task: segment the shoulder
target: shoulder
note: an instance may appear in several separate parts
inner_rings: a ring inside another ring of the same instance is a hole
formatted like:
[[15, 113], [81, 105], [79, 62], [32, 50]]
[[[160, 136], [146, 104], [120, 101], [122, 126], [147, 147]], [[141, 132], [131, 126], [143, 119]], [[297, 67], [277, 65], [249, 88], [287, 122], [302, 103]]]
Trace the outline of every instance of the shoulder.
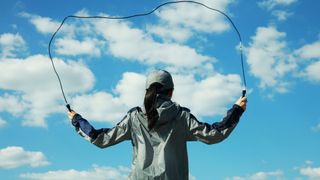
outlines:
[[127, 116], [134, 117], [137, 115], [142, 113], [142, 109], [138, 106], [132, 108], [127, 112]]
[[137, 106], [138, 107], [134, 107], [130, 109], [127, 113], [118, 124], [117, 122], [117, 125], [123, 124], [130, 123], [131, 119], [135, 116], [132, 114], [136, 114], [136, 113], [141, 111], [141, 108]]
[[134, 107], [130, 109], [127, 113], [130, 114], [136, 112], [140, 112], [143, 110], [138, 106], [136, 107]]
[[181, 107], [180, 105], [180, 111], [185, 112], [190, 112], [190, 109], [189, 109], [185, 107]]
[[180, 107], [180, 111], [182, 116], [183, 116], [187, 119], [189, 120], [192, 119], [198, 121], [197, 119], [193, 114], [189, 108], [184, 107]]
[[192, 115], [191, 110], [188, 108], [181, 106], [180, 105], [179, 110], [180, 114], [179, 112], [181, 118], [184, 119], [189, 119]]

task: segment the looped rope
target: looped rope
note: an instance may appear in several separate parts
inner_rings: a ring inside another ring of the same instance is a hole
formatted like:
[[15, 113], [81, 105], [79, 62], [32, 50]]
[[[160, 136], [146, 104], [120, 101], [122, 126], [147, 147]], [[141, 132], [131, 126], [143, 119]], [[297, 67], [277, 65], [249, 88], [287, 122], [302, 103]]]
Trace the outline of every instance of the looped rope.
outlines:
[[63, 85], [61, 81], [60, 77], [56, 69], [51, 53], [51, 45], [55, 37], [63, 25], [69, 18], [84, 19], [107, 19], [114, 20], [127, 19], [144, 16], [147, 16], [153, 13], [158, 9], [162, 7], [170, 4], [187, 3], [191, 3], [199, 5], [212, 11], [218, 12], [219, 13], [227, 18], [236, 32], [239, 39], [240, 60], [241, 60], [242, 79], [242, 83], [244, 88], [242, 93], [244, 97], [245, 96], [246, 90], [247, 84], [246, 86], [246, 81], [244, 69], [243, 54], [242, 39], [240, 33], [234, 23], [228, 15], [222, 11], [214, 8], [212, 8], [202, 3], [195, 1], [186, 1], [183, 0], [179, 1], [172, 1], [164, 3], [159, 5], [149, 12], [145, 13], [141, 13], [132, 15], [119, 17], [115, 16], [82, 16], [70, 15], [65, 17], [58, 28], [57, 29], [52, 36], [49, 42], [48, 49], [49, 57], [51, 61], [52, 66], [55, 73], [59, 82], [60, 87], [64, 100], [67, 105], [68, 110], [71, 111], [70, 105], [69, 105], [65, 95]]

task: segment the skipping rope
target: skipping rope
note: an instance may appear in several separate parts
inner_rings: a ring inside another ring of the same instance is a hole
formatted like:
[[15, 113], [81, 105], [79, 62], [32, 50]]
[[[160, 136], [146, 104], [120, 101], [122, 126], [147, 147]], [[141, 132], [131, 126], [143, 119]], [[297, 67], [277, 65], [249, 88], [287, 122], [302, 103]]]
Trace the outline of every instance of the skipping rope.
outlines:
[[247, 88], [244, 69], [243, 54], [242, 39], [239, 31], [232, 20], [231, 19], [227, 14], [220, 10], [213, 8], [210, 7], [202, 3], [195, 1], [182, 0], [180, 1], [172, 1], [163, 3], [159, 5], [149, 12], [145, 13], [141, 13], [132, 15], [119, 17], [113, 16], [82, 16], [70, 15], [65, 17], [58, 28], [57, 29], [52, 36], [49, 42], [48, 49], [49, 58], [50, 58], [53, 69], [59, 82], [60, 88], [67, 108], [70, 112], [72, 111], [70, 105], [67, 100], [61, 80], [54, 63], [51, 53], [51, 45], [55, 37], [67, 19], [71, 18], [82, 19], [106, 19], [113, 20], [128, 19], [138, 17], [147, 16], [153, 13], [158, 9], [164, 6], [171, 4], [186, 3], [190, 3], [199, 5], [212, 11], [218, 12], [219, 13], [228, 19], [232, 26], [236, 32], [239, 39], [240, 61], [241, 59], [242, 80], [243, 88], [242, 93], [242, 97], [244, 97], [246, 93], [246, 86]]

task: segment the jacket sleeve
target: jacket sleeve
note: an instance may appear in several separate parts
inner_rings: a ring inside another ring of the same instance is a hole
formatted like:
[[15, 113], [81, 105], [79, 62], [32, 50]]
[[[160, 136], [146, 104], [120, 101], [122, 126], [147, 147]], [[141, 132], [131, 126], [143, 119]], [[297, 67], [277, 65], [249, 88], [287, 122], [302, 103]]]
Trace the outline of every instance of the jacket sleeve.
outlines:
[[72, 120], [72, 124], [80, 135], [93, 144], [101, 148], [103, 148], [114, 145], [123, 141], [131, 139], [130, 117], [129, 113], [124, 117], [122, 121], [118, 123], [115, 127], [111, 128], [109, 128], [95, 129], [86, 119], [82, 118], [82, 116], [78, 114], [76, 114], [73, 118]]
[[211, 144], [218, 143], [222, 141], [227, 138], [236, 126], [239, 121], [240, 117], [244, 111], [241, 107], [237, 105], [233, 105], [233, 107], [232, 108], [228, 110], [226, 115], [222, 120], [222, 121], [211, 124], [200, 122], [190, 113], [189, 114], [187, 124], [188, 133], [187, 134], [187, 140], [192, 141], [196, 141], [198, 140], [203, 142], [207, 144]]

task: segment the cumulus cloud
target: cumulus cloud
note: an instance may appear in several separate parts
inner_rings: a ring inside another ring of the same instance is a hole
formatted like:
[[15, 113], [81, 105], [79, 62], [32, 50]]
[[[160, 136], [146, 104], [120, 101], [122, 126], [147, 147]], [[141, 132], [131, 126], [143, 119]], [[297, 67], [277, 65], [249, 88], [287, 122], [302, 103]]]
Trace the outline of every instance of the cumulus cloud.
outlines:
[[292, 12], [288, 12], [283, 10], [274, 10], [273, 12], [272, 10], [272, 15], [278, 18], [276, 19], [279, 21], [283, 21], [288, 20], [286, 19], [294, 14]]
[[262, 1], [261, 1], [257, 4], [260, 6], [264, 8], [267, 8], [269, 10], [273, 9], [278, 6], [288, 6], [298, 1], [296, 0], [264, 0]]
[[[73, 56], [82, 55], [86, 55], [96, 57], [100, 57], [102, 48], [105, 44], [103, 42], [97, 39], [92, 31], [92, 25], [89, 23], [85, 23], [81, 20], [68, 18], [70, 19], [65, 22], [59, 31], [56, 35], [54, 40], [51, 44], [55, 45], [50, 48], [55, 52], [61, 55]], [[44, 17], [24, 12], [19, 15], [29, 19], [30, 23], [34, 25], [37, 31], [43, 34], [47, 34], [52, 35], [57, 29], [60, 25], [61, 22], [52, 19], [48, 17]], [[83, 10], [75, 13], [79, 15], [84, 15], [85, 11]], [[86, 37], [82, 40], [78, 40], [79, 36], [83, 36]]]
[[[60, 24], [60, 22], [56, 21], [51, 18], [47, 17], [43, 17], [38, 15], [31, 14], [26, 12], [22, 12], [21, 11], [20, 16], [28, 19], [30, 23], [34, 25], [37, 31], [42, 34], [52, 34], [56, 31]], [[74, 27], [67, 24], [65, 25], [64, 25], [61, 31], [70, 33], [74, 31]]]
[[146, 79], [145, 74], [141, 74], [132, 72], [127, 72], [123, 74], [122, 78], [117, 85], [115, 89], [116, 94], [119, 94], [119, 100], [126, 103], [127, 106], [132, 107], [139, 105], [143, 103], [143, 99], [145, 92], [145, 83]]
[[22, 174], [21, 173], [20, 178], [37, 180], [59, 180], [63, 179], [74, 180], [85, 180], [89, 179], [100, 180], [105, 180], [106, 178], [109, 180], [126, 180], [130, 171], [130, 169], [126, 167], [121, 166], [117, 168], [111, 167], [99, 166], [95, 166], [91, 169], [87, 170], [77, 170], [73, 169], [65, 170], [50, 171], [43, 173], [28, 173]]
[[[214, 58], [201, 54], [195, 49], [189, 46], [171, 42], [159, 42], [152, 37], [148, 29], [154, 29], [150, 31], [162, 31], [162, 33], [167, 34], [169, 33], [157, 28], [149, 28], [148, 24], [146, 29], [135, 27], [128, 21], [122, 20], [104, 20], [100, 19], [84, 23], [84, 20], [72, 20], [73, 25], [66, 23], [59, 33], [60, 39], [58, 36], [54, 43], [54, 51], [62, 55], [69, 55], [73, 56], [80, 55], [88, 55], [96, 57], [100, 56], [102, 52], [107, 52], [111, 55], [117, 58], [134, 61], [138, 61], [140, 63], [149, 65], [162, 64], [171, 65], [179, 67], [186, 67], [190, 69], [199, 66], [203, 66], [205, 63], [212, 62]], [[34, 24], [38, 31], [45, 34], [48, 33], [52, 33], [56, 30], [57, 22], [49, 18], [25, 13], [21, 13], [23, 17], [27, 17]], [[181, 35], [184, 33], [179, 33], [181, 39], [185, 39], [189, 31], [187, 28], [178, 28], [179, 30], [186, 29], [184, 35]], [[200, 24], [205, 25], [209, 21], [213, 20], [209, 18]], [[90, 14], [84, 10], [77, 13], [88, 15]], [[191, 19], [199, 17], [200, 11], [198, 11], [198, 14], [189, 18]], [[214, 22], [222, 22], [222, 24], [228, 24], [223, 21], [212, 21]], [[79, 40], [80, 35], [85, 37], [83, 40]], [[44, 26], [48, 29], [40, 29]], [[105, 14], [100, 14], [103, 16], [109, 16]], [[48, 23], [47, 27], [43, 24]], [[200, 25], [194, 24], [195, 27]], [[188, 26], [192, 27], [192, 23]], [[197, 23], [197, 20], [192, 21]]]
[[[217, 32], [217, 33], [225, 31], [230, 28], [229, 24], [224, 17], [220, 14], [207, 9], [199, 5], [187, 3], [183, 4], [176, 5], [174, 4], [160, 9], [157, 15], [165, 24], [172, 26], [185, 27], [194, 30], [202, 32]], [[199, 2], [203, 3], [213, 8], [218, 9], [225, 12], [227, 8], [227, 6], [234, 2], [233, 0], [221, 1], [200, 0]], [[188, 12], [187, 14], [184, 12]]]
[[87, 55], [95, 57], [99, 57], [101, 55], [101, 51], [100, 47], [103, 46], [103, 42], [100, 41], [96, 39], [92, 38], [81, 41], [75, 39], [67, 38], [60, 38], [58, 39], [57, 39], [54, 45], [55, 45], [55, 52], [62, 55], [69, 55], [73, 56], [80, 55]]
[[22, 103], [23, 102], [21, 98], [20, 99], [18, 95], [13, 95], [6, 93], [4, 95], [0, 96], [0, 112], [8, 112], [14, 115], [18, 115], [22, 113], [26, 107], [26, 104]]
[[[41, 55], [35, 55], [25, 58], [27, 59], [5, 59], [0, 61], [0, 69], [2, 69], [3, 74], [0, 78], [0, 88], [3, 90], [12, 90], [19, 93], [11, 95], [8, 93], [4, 96], [0, 98], [8, 107], [2, 107], [2, 111], [7, 111], [13, 113], [19, 113], [24, 111], [23, 118], [23, 125], [46, 127], [45, 118], [50, 114], [56, 112], [60, 112], [59, 104], [61, 104], [62, 95], [60, 91], [58, 82], [53, 71], [48, 57]], [[92, 88], [95, 80], [91, 71], [83, 64], [79, 62], [70, 61], [66, 62], [59, 59], [54, 59], [57, 68], [60, 73], [65, 89], [65, 93], [77, 93], [84, 92]], [[18, 107], [15, 111], [10, 107], [15, 105]]]
[[[172, 42], [160, 42], [149, 34], [148, 29], [138, 28], [128, 21], [122, 20], [96, 20], [86, 23], [74, 20], [74, 25], [67, 25], [66, 30], [55, 41], [55, 51], [61, 55], [67, 55], [74, 56], [79, 55], [100, 56], [105, 50], [114, 57], [138, 62], [143, 65], [160, 65], [164, 67], [174, 69], [173, 73], [177, 78], [177, 90], [174, 97], [180, 101], [182, 105], [189, 106], [195, 114], [202, 116], [222, 114], [227, 104], [234, 100], [237, 93], [233, 88], [240, 89], [240, 78], [236, 75], [223, 75], [214, 72], [213, 63], [216, 58], [201, 54], [189, 46]], [[129, 108], [142, 104], [144, 92], [145, 75], [129, 72], [125, 73], [112, 92], [100, 91], [86, 92], [92, 89], [94, 81], [93, 74], [86, 66], [78, 62], [69, 61], [67, 62], [57, 59], [55, 61], [67, 93], [73, 94], [72, 103], [73, 107], [88, 118], [97, 121], [118, 122]], [[0, 65], [12, 72], [19, 72], [19, 75], [0, 78], [0, 88], [7, 90], [14, 90], [20, 92], [15, 98], [20, 100], [25, 112], [23, 125], [46, 127], [45, 118], [54, 113], [62, 111], [57, 107], [61, 102], [61, 93], [53, 73], [48, 76], [48, 72], [52, 72], [48, 58], [40, 55], [36, 55], [25, 59], [11, 59]], [[182, 5], [181, 9], [177, 6], [172, 6], [157, 13], [165, 13], [162, 21], [171, 24], [180, 29], [186, 29], [186, 33], [193, 31], [210, 32], [221, 32], [229, 29], [229, 25], [221, 15], [205, 12], [199, 7]], [[26, 13], [21, 13], [22, 17], [27, 17], [40, 33], [46, 34], [51, 33], [56, 29], [57, 22], [52, 19]], [[182, 16], [181, 12], [194, 7], [188, 21], [182, 25], [177, 23], [171, 13], [176, 13]], [[224, 11], [232, 1], [202, 1], [211, 6]], [[88, 13], [84, 10], [77, 13], [88, 15]], [[191, 101], [186, 101], [185, 96], [192, 97]], [[190, 88], [193, 90], [187, 92], [182, 88]], [[45, 24], [49, 25], [47, 29], [41, 29]], [[75, 24], [82, 24], [78, 28], [74, 29]], [[216, 22], [208, 26], [208, 21]], [[201, 75], [202, 81], [195, 76]], [[81, 34], [82, 40], [77, 39]], [[68, 29], [73, 33], [68, 34]], [[187, 35], [180, 39], [186, 39]], [[191, 83], [188, 87], [186, 83]]]
[[[20, 178], [26, 179], [39, 180], [59, 180], [63, 179], [74, 180], [86, 180], [90, 179], [99, 180], [105, 180], [106, 178], [109, 180], [127, 180], [130, 172], [130, 168], [122, 166], [117, 167], [101, 166], [94, 165], [91, 169], [87, 170], [74, 170], [76, 169], [62, 170], [50, 171], [43, 173], [25, 173], [20, 175]], [[189, 179], [192, 180], [196, 180], [196, 177], [190, 174], [189, 175]]]
[[278, 179], [283, 179], [283, 172], [279, 170], [278, 171], [262, 172], [263, 171], [259, 172], [255, 173], [255, 174], [244, 176], [243, 177], [241, 176], [227, 177], [226, 180], [267, 180], [272, 178], [273, 180], [273, 178]]
[[0, 128], [4, 127], [7, 123], [5, 120], [0, 117]]
[[[284, 9], [285, 8], [297, 2], [297, 0], [266, 0], [258, 2], [258, 5], [263, 8], [267, 9], [267, 10], [272, 12], [270, 13], [278, 19], [276, 20], [283, 21], [284, 21], [289, 17], [293, 15], [293, 12], [289, 12], [288, 10]], [[283, 9], [279, 9], [280, 6]]]
[[320, 42], [318, 41], [306, 44], [299, 48], [294, 50], [290, 49], [285, 39], [287, 33], [279, 31], [275, 26], [269, 26], [267, 27], [258, 27], [255, 35], [251, 37], [251, 41], [248, 47], [245, 48], [245, 53], [247, 57], [247, 62], [249, 66], [249, 70], [251, 74], [260, 80], [260, 88], [265, 89], [270, 88], [276, 92], [283, 93], [288, 92], [292, 82], [290, 78], [302, 78], [315, 83], [320, 83], [320, 54], [318, 50], [320, 47]]
[[[186, 45], [169, 41], [160, 42], [157, 38], [153, 38], [152, 34], [163, 34], [160, 36], [168, 36], [174, 33], [178, 42], [186, 40], [189, 36], [193, 35], [193, 31], [206, 32], [222, 32], [229, 29], [229, 24], [223, 16], [219, 14], [206, 11], [198, 5], [182, 4], [178, 6], [167, 7], [158, 12], [158, 18], [166, 18], [160, 21], [169, 24], [176, 24], [172, 27], [168, 28], [164, 26], [155, 26], [147, 24], [145, 28], [146, 29], [135, 27], [128, 21], [122, 20], [96, 20], [84, 23], [85, 20], [72, 20], [73, 25], [65, 23], [58, 36], [54, 42], [54, 51], [61, 55], [67, 55], [71, 56], [82, 55], [87, 55], [96, 57], [100, 57], [101, 52], [107, 52], [111, 55], [117, 58], [134, 61], [148, 65], [165, 64], [165, 65], [191, 69], [204, 66], [213, 62], [216, 58], [200, 54], [196, 49]], [[33, 23], [39, 32], [46, 33], [53, 32], [53, 27], [57, 26], [57, 22], [49, 18], [22, 12], [21, 16], [29, 18], [31, 23]], [[219, 1], [215, 2], [209, 1], [203, 1], [204, 3], [221, 10], [225, 10], [228, 5], [234, 1]], [[179, 25], [177, 20], [173, 20], [178, 16], [189, 19], [188, 21], [180, 20], [185, 25]], [[37, 19], [41, 22], [48, 23], [49, 30], [40, 30], [44, 23], [37, 23]], [[90, 14], [85, 9], [77, 13], [86, 16]], [[191, 8], [193, 13], [188, 13], [187, 17], [181, 13]], [[82, 36], [82, 40], [79, 40], [80, 35]], [[105, 13], [100, 15], [108, 16]], [[209, 21], [214, 23], [208, 23]], [[64, 33], [65, 31], [70, 33]]]
[[[178, 4], [173, 4], [169, 6], [162, 7], [156, 14], [159, 19], [159, 24], [149, 25], [148, 29], [152, 33], [160, 37], [166, 41], [174, 41], [183, 42], [189, 39], [193, 35], [197, 32], [212, 33], [221, 33], [226, 31], [230, 29], [230, 25], [226, 18], [222, 15], [217, 12], [212, 11], [201, 6], [197, 4], [185, 3]], [[218, 9], [224, 12], [227, 12], [227, 7], [234, 2], [234, 0], [220, 1], [201, 0], [197, 2], [203, 3], [212, 8]]]
[[143, 103], [144, 91], [145, 76], [144, 75], [132, 72], [126, 72], [122, 75], [122, 79], [118, 83], [115, 88], [113, 93], [101, 91], [88, 94], [80, 95], [73, 98], [72, 102], [74, 109], [80, 112], [87, 118], [92, 120], [102, 122], [110, 122], [115, 123], [120, 121], [124, 116], [129, 109], [133, 107], [139, 106]]
[[206, 116], [219, 115], [224, 114], [228, 104], [235, 100], [240, 94], [236, 90], [241, 90], [241, 83], [239, 75], [225, 75], [219, 74], [213, 75], [206, 77], [201, 80], [197, 80], [194, 75], [180, 75], [178, 74], [173, 76], [175, 83], [175, 88], [173, 98], [175, 100], [183, 106], [190, 108], [194, 114], [201, 117]]
[[301, 71], [300, 75], [310, 81], [315, 82], [320, 82], [320, 73], [319, 75], [320, 69], [320, 55], [319, 51], [320, 47], [320, 41], [318, 41], [308, 44], [306, 44], [300, 48], [294, 51], [294, 54], [299, 58], [302, 63], [307, 64], [305, 68]]
[[[159, 42], [152, 37], [148, 31], [149, 28], [144, 29], [133, 26], [129, 21], [121, 20], [109, 20], [102, 19], [84, 23], [80, 20], [73, 20], [74, 25], [69, 25], [71, 28], [66, 23], [66, 29], [72, 29], [72, 33], [59, 32], [59, 34], [63, 38], [57, 38], [54, 43], [55, 52], [56, 52], [62, 55], [69, 55], [73, 56], [78, 55], [88, 55], [98, 57], [105, 51], [117, 58], [134, 61], [138, 61], [140, 63], [149, 65], [162, 64], [171, 65], [179, 67], [184, 67], [193, 68], [197, 66], [201, 66], [205, 63], [210, 62], [215, 58], [200, 54], [197, 50], [189, 46], [170, 42]], [[77, 40], [77, 34], [85, 37], [84, 40]], [[153, 31], [163, 31], [164, 35], [169, 33], [162, 30], [153, 28]], [[179, 31], [180, 39], [184, 39], [185, 37]], [[35, 15], [24, 15], [32, 19]], [[35, 24], [36, 28], [41, 25]], [[105, 14], [100, 14], [103, 16], [109, 16]], [[76, 24], [78, 28], [73, 29]], [[179, 30], [186, 29], [184, 28], [179, 28]], [[185, 30], [187, 34], [189, 30]], [[43, 32], [50, 32], [48, 31], [40, 31]]]
[[130, 60], [135, 60], [143, 64], [151, 65], [158, 64], [163, 64], [176, 66], [181, 67], [193, 68], [197, 66], [200, 66], [207, 62], [213, 59], [209, 57], [204, 55], [199, 54], [195, 49], [188, 46], [174, 43], [161, 43], [156, 41], [142, 29], [132, 27], [129, 22], [123, 21], [108, 21], [100, 20], [94, 22], [96, 32], [103, 36], [108, 43], [108, 52], [115, 57]]
[[312, 127], [312, 130], [315, 132], [320, 132], [320, 123], [318, 123], [318, 124]]
[[301, 168], [300, 170], [300, 174], [308, 177], [309, 180], [316, 180], [320, 179], [320, 167], [304, 167], [306, 168]]
[[311, 81], [316, 82], [320, 82], [320, 61], [319, 61], [309, 64], [301, 74], [304, 77], [308, 80]]
[[267, 27], [258, 27], [255, 36], [251, 37], [251, 42], [245, 50], [249, 67], [250, 73], [254, 76], [260, 80], [260, 88], [264, 89], [269, 87], [274, 89], [275, 91], [283, 93], [288, 91], [288, 82], [284, 79], [286, 75], [295, 70], [297, 66], [294, 58], [288, 50], [287, 44], [284, 38], [286, 37], [286, 33], [278, 31], [275, 27], [271, 26]]
[[196, 177], [189, 173], [189, 179], [192, 180], [196, 180]]
[[309, 44], [307, 44], [300, 48], [295, 51], [295, 54], [301, 58], [309, 60], [312, 59], [320, 59], [320, 50], [319, 52], [320, 46], [320, 41], [316, 41], [316, 42]]
[[183, 43], [184, 42], [190, 38], [191, 35], [192, 37], [192, 33], [189, 29], [178, 27], [170, 27], [170, 28], [164, 25], [147, 25], [147, 32], [158, 36], [162, 38], [165, 42], [175, 41]]
[[78, 112], [80, 112], [83, 116], [91, 121], [106, 122], [110, 122], [115, 123], [120, 121], [121, 119], [125, 114], [129, 107], [125, 105], [125, 102], [120, 101], [120, 99], [107, 92], [94, 92], [96, 93], [81, 95], [74, 97], [72, 101], [73, 109]]
[[49, 164], [45, 156], [42, 152], [36, 151], [27, 151], [22, 148], [23, 147], [13, 146], [9, 146], [9, 147], [2, 149], [0, 149], [0, 168], [9, 169], [16, 168], [22, 166], [27, 166], [36, 167], [45, 166]]
[[11, 33], [5, 33], [0, 35], [0, 59], [5, 58], [13, 57], [17, 57], [17, 54], [20, 54], [26, 50], [26, 43], [22, 36], [18, 33], [15, 34]]
[[[216, 115], [222, 115], [228, 107], [227, 106], [228, 104], [233, 102], [239, 96], [239, 92], [235, 91], [237, 88], [240, 92], [241, 86], [239, 75], [224, 75], [218, 74], [206, 77], [198, 81], [194, 75], [172, 74], [175, 84], [173, 100], [191, 109], [194, 114], [200, 117]], [[113, 94], [106, 92], [97, 92], [90, 94], [75, 96], [72, 102], [75, 110], [80, 112], [87, 118], [94, 121], [107, 122], [113, 122], [111, 123], [119, 122], [124, 115], [130, 108], [143, 105], [143, 99], [145, 91], [145, 75], [132, 72], [127, 72], [123, 74], [122, 78], [116, 86]]]

